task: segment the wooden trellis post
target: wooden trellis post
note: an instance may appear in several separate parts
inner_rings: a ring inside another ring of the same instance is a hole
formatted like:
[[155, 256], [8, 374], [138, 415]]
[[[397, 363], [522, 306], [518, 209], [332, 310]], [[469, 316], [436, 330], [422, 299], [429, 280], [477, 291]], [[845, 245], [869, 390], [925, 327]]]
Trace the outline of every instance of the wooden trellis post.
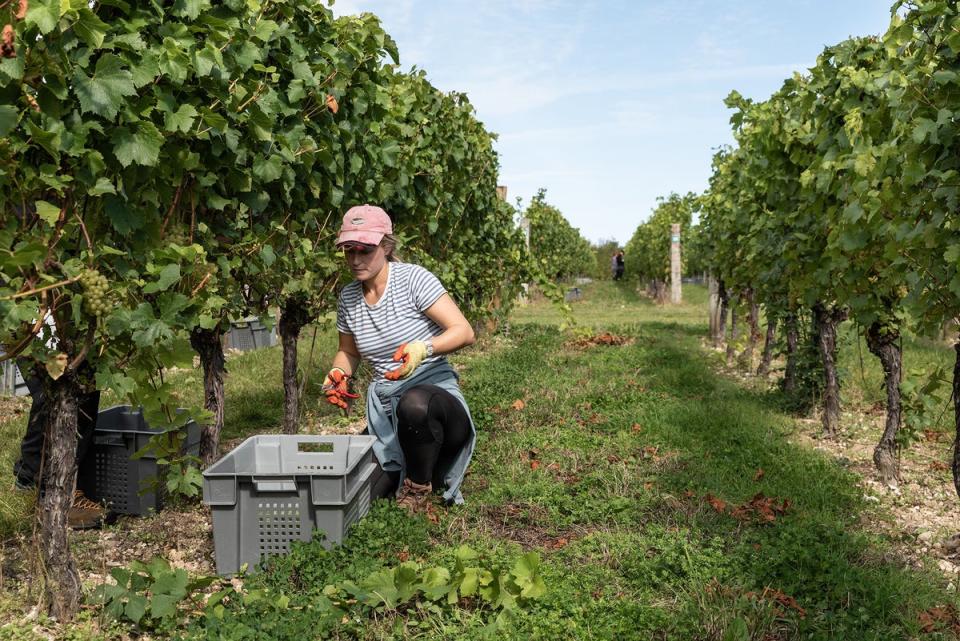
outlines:
[[682, 299], [681, 276], [680, 224], [671, 224], [671, 302], [675, 304], [680, 303]]

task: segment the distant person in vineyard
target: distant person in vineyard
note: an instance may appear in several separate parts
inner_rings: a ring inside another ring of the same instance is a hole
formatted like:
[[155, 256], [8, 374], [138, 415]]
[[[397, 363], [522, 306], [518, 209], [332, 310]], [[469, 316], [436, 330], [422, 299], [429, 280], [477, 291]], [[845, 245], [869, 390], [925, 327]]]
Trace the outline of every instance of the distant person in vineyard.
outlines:
[[400, 262], [394, 253], [396, 243], [390, 217], [379, 207], [364, 205], [347, 210], [336, 242], [356, 280], [345, 286], [339, 295], [337, 317], [339, 348], [323, 386], [329, 402], [346, 410], [351, 399], [358, 397], [350, 391], [350, 378], [363, 358], [375, 372], [365, 399], [369, 433], [378, 438], [373, 448], [381, 470], [372, 487], [373, 498], [395, 495], [398, 503], [412, 513], [424, 510], [434, 491], [440, 491], [446, 504], [463, 502], [460, 487], [475, 445], [475, 430], [467, 405], [458, 385], [458, 377], [444, 355], [475, 342], [473, 329], [435, 275], [417, 265]]
[[623, 250], [618, 250], [614, 257], [614, 280], [622, 280], [625, 271], [624, 254]]

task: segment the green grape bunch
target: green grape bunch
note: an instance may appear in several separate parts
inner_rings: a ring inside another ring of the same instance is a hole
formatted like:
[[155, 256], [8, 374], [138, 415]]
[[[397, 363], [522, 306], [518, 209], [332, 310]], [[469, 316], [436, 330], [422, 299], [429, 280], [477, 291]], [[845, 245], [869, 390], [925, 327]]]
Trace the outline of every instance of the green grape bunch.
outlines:
[[84, 291], [84, 307], [86, 312], [98, 318], [104, 316], [108, 310], [108, 293], [109, 283], [106, 277], [94, 269], [86, 269], [79, 275], [79, 281]]

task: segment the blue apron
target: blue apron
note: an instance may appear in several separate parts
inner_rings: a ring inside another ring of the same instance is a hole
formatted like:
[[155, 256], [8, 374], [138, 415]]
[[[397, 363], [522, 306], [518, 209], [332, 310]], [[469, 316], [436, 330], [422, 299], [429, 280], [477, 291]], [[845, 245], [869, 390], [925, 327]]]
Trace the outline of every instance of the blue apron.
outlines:
[[410, 377], [396, 381], [374, 380], [367, 389], [366, 410], [369, 433], [377, 437], [372, 450], [385, 471], [400, 471], [402, 480], [405, 476], [405, 464], [403, 452], [397, 436], [397, 421], [396, 404], [405, 391], [417, 385], [435, 385], [452, 394], [463, 406], [470, 421], [470, 436], [443, 477], [445, 488], [443, 498], [446, 503], [462, 504], [464, 500], [460, 488], [475, 447], [476, 431], [467, 403], [458, 386], [458, 376], [446, 359], [417, 368]]

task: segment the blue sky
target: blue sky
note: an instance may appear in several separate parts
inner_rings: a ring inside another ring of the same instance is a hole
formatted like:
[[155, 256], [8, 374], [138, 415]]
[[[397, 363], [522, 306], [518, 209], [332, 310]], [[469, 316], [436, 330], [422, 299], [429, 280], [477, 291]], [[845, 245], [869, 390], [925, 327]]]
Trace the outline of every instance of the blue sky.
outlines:
[[672, 192], [701, 191], [707, 186], [713, 149], [732, 140], [723, 99], [734, 88], [750, 98], [765, 99], [794, 71], [813, 65], [822, 48], [849, 36], [882, 33], [889, 21], [890, 0], [800, 0], [789, 2], [745, 0], [667, 2], [643, 0], [337, 0], [333, 10], [339, 15], [368, 11], [378, 15], [399, 46], [402, 67], [422, 67], [437, 88], [467, 92], [486, 128], [499, 134], [500, 182], [508, 186], [510, 201], [519, 196], [527, 201], [543, 186], [548, 198], [591, 241], [613, 238], [625, 244], [638, 224], [648, 217], [658, 198]]

